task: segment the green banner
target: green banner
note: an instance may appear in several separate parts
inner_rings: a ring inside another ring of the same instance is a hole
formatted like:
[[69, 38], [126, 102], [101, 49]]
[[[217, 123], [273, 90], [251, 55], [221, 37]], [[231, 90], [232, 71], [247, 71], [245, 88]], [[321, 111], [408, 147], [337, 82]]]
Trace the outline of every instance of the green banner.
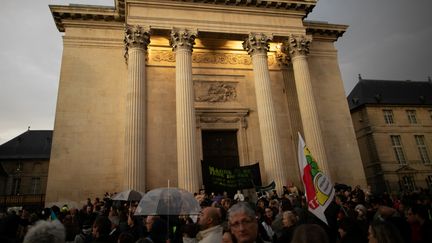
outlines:
[[243, 189], [254, 188], [255, 185], [261, 185], [261, 179], [259, 167], [258, 163], [252, 165], [239, 167], [229, 168], [223, 168], [219, 167], [215, 164], [203, 161], [202, 162], [202, 167], [203, 181], [207, 192], [208, 191], [234, 191], [239, 189]]

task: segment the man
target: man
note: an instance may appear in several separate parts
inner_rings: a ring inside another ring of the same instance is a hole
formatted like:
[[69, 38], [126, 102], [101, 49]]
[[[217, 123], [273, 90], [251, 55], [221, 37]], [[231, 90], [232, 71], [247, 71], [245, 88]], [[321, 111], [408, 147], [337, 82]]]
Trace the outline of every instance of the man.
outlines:
[[228, 213], [229, 224], [232, 232], [238, 243], [261, 243], [265, 242], [258, 236], [258, 223], [255, 217], [255, 212], [249, 207], [247, 203], [239, 202], [231, 207]]
[[205, 243], [222, 242], [223, 229], [221, 225], [221, 214], [218, 208], [212, 207], [205, 207], [201, 212], [199, 216], [198, 223], [200, 230], [196, 237], [200, 243]]
[[244, 196], [241, 191], [242, 190], [237, 190], [237, 192], [234, 196], [234, 200], [238, 202], [242, 201], [240, 202], [244, 201]]
[[65, 243], [65, 228], [59, 220], [49, 221], [40, 220], [32, 227], [28, 231], [24, 238], [24, 243], [37, 243], [41, 242], [52, 243]]

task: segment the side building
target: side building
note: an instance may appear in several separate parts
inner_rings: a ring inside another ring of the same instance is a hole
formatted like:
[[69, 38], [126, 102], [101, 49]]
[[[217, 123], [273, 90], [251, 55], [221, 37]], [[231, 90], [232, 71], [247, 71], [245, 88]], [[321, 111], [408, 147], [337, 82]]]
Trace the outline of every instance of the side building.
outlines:
[[44, 201], [46, 188], [51, 148], [52, 136], [53, 131], [47, 130], [28, 130], [0, 146], [0, 203], [1, 207], [19, 206], [44, 206]]
[[420, 188], [427, 188], [432, 189], [432, 159], [431, 155], [432, 137], [432, 83], [429, 78], [429, 82], [373, 80], [366, 80], [361, 78], [348, 97], [348, 101], [368, 184], [377, 192], [386, 192], [410, 191]]

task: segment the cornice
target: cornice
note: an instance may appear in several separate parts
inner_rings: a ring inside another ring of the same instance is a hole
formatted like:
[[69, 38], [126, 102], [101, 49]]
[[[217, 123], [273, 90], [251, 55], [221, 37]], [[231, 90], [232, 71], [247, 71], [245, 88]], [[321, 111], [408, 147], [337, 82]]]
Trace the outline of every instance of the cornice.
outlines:
[[123, 23], [125, 18], [125, 0], [115, 0], [115, 7], [107, 6], [85, 5], [76, 4], [64, 5], [49, 5], [51, 12], [58, 30], [61, 32], [65, 32], [65, 22], [75, 21], [80, 20], [92, 20], [98, 22], [119, 22]]
[[284, 0], [275, 1], [271, 0], [173, 0], [171, 1], [188, 2], [192, 2], [208, 4], [216, 4], [225, 5], [238, 6], [255, 7], [281, 9], [285, 9], [301, 11], [305, 11], [305, 16], [312, 11], [316, 4], [317, 0], [296, 0], [298, 1]]
[[330, 24], [325, 22], [311, 21], [304, 21], [304, 25], [306, 28], [306, 32], [308, 35], [312, 35], [314, 40], [333, 41], [335, 41], [344, 34], [349, 26], [347, 25]]

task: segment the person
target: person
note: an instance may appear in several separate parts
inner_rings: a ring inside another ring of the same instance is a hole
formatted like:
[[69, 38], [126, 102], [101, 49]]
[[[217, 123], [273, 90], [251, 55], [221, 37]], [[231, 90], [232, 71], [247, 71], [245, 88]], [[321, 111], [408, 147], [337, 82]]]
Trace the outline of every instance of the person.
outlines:
[[159, 217], [155, 217], [157, 218], [153, 218], [153, 220], [151, 230], [149, 236], [140, 239], [136, 242], [143, 243], [166, 243], [168, 238], [168, 225], [165, 220]]
[[296, 228], [297, 221], [297, 216], [291, 211], [284, 211], [282, 214], [282, 222], [283, 226], [282, 231], [280, 236], [277, 240], [276, 242], [278, 243], [291, 242], [294, 232]]
[[77, 236], [80, 232], [80, 229], [78, 221], [74, 221], [72, 215], [67, 215], [64, 217], [63, 224], [64, 225], [66, 232], [66, 241], [74, 241], [76, 234]]
[[111, 241], [109, 237], [109, 233], [111, 232], [111, 221], [105, 216], [98, 216], [94, 222], [92, 230], [93, 239], [95, 239], [91, 242], [96, 243], [111, 243]]
[[145, 218], [145, 226], [148, 233], [152, 231], [152, 227], [155, 220], [159, 218], [159, 216], [154, 216], [150, 215]]
[[411, 209], [412, 213], [414, 217], [414, 221], [417, 222], [420, 226], [419, 232], [420, 234], [420, 242], [432, 242], [432, 223], [430, 219], [429, 221], [429, 214], [427, 208], [423, 205], [414, 205]]
[[392, 223], [386, 221], [378, 220], [374, 220], [369, 227], [368, 236], [369, 243], [403, 243], [404, 241], [401, 235], [397, 229]]
[[272, 228], [272, 223], [274, 220], [275, 219], [273, 211], [270, 207], [266, 207], [263, 215], [260, 222], [265, 231], [265, 236], [263, 236], [263, 239], [271, 241], [274, 241], [276, 238], [275, 234]]
[[245, 199], [243, 194], [242, 194], [241, 190], [237, 190], [237, 192], [234, 196], [234, 200], [238, 202], [241, 202], [245, 200], [243, 199]]
[[261, 243], [265, 242], [258, 236], [258, 223], [255, 217], [255, 212], [249, 207], [247, 203], [241, 202], [235, 204], [229, 209], [228, 214], [228, 222], [232, 233], [235, 239], [239, 243]]
[[[192, 221], [192, 222], [187, 222], [181, 227], [182, 239], [183, 243], [196, 243], [198, 242], [196, 238], [196, 236], [199, 231], [199, 226]], [[190, 217], [189, 219], [191, 220]]]
[[110, 219], [111, 225], [111, 230], [109, 234], [109, 237], [112, 242], [117, 242], [118, 237], [119, 238], [121, 231], [120, 233], [119, 222], [119, 217], [117, 216], [108, 216], [109, 221]]
[[224, 227], [223, 231], [222, 242], [223, 243], [236, 243], [236, 241], [234, 237], [231, 232], [230, 228], [228, 227]]
[[132, 234], [126, 232], [122, 232], [119, 236], [117, 242], [118, 243], [132, 243], [137, 242], [134, 239], [133, 235], [130, 235]]
[[303, 224], [301, 225], [300, 225], [295, 229], [293, 237], [291, 242], [300, 243], [329, 243], [328, 235], [326, 233], [323, 228], [316, 224]]
[[294, 183], [290, 181], [288, 184], [288, 188], [289, 194], [292, 194], [296, 196], [299, 196], [299, 192], [298, 188], [294, 185]]
[[272, 193], [270, 196], [271, 201], [272, 200], [276, 200], [280, 198], [279, 197], [276, 190], [274, 189], [273, 188]]
[[29, 229], [24, 238], [23, 243], [37, 243], [41, 242], [48, 243], [64, 243], [66, 238], [65, 231], [64, 227], [59, 220], [49, 221], [39, 220], [34, 226]]
[[406, 214], [406, 220], [410, 226], [410, 230], [411, 232], [410, 237], [411, 243], [419, 243], [422, 241], [421, 238], [421, 226], [420, 224], [414, 215], [412, 211], [412, 207], [409, 207]]
[[92, 241], [92, 225], [84, 224], [82, 227], [80, 234], [78, 234], [75, 236], [74, 243], [88, 243]]
[[[128, 214], [128, 218], [127, 222], [129, 227], [126, 232], [127, 232], [134, 236], [135, 241], [142, 237], [144, 233], [143, 232], [142, 227], [140, 227], [139, 220], [139, 218], [133, 215], [132, 211], [131, 213]], [[111, 229], [110, 230], [111, 232]]]
[[223, 229], [221, 225], [222, 221], [221, 220], [221, 215], [218, 208], [212, 207], [206, 207], [201, 211], [199, 216], [198, 223], [200, 230], [196, 236], [197, 240], [201, 243], [222, 242], [222, 233]]
[[340, 239], [339, 243], [360, 243], [367, 242], [367, 236], [366, 232], [364, 232], [362, 227], [359, 226], [359, 221], [355, 219], [350, 217], [345, 218], [340, 221], [338, 230]]

